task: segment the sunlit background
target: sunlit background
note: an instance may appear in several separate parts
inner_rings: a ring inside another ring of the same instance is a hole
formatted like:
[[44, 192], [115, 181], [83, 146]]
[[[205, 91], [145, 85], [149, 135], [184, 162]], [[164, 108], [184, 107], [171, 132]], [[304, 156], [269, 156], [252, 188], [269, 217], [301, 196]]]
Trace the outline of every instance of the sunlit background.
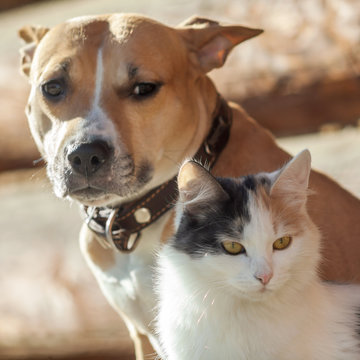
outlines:
[[20, 75], [18, 51], [22, 45], [16, 31], [26, 23], [52, 26], [69, 18], [82, 15], [115, 12], [136, 12], [148, 15], [169, 25], [174, 25], [195, 14], [229, 23], [246, 25], [265, 29], [265, 34], [241, 45], [231, 54], [224, 68], [210, 73], [220, 90], [227, 98], [240, 102], [255, 119], [274, 133], [280, 144], [293, 154], [304, 148], [312, 150], [314, 167], [330, 175], [355, 194], [360, 196], [360, 0], [191, 0], [187, 1], [153, 0], [57, 0], [48, 1], [0, 0], [0, 359], [133, 359], [131, 343], [121, 320], [106, 302], [80, 254], [77, 238], [81, 223], [77, 205], [55, 199], [41, 165], [34, 166], [32, 162], [40, 157], [31, 138], [23, 111], [29, 90], [27, 80]]

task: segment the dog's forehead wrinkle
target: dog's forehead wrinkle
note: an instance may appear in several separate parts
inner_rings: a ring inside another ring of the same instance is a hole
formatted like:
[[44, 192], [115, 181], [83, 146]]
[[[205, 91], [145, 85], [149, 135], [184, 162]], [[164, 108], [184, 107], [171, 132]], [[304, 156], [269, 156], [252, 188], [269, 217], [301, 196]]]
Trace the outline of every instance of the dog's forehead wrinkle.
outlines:
[[40, 83], [57, 78], [61, 77], [61, 75], [67, 75], [69, 74], [72, 63], [71, 57], [67, 57], [63, 59], [54, 59], [53, 61], [49, 61], [45, 68], [40, 72], [39, 71], [38, 78]]
[[135, 64], [131, 63], [129, 64], [128, 65], [128, 74], [129, 80], [131, 80], [135, 78], [138, 72], [139, 68]]
[[66, 57], [66, 58], [61, 61], [60, 60], [59, 68], [65, 72], [66, 73], [68, 73], [71, 66], [72, 61], [70, 57]]
[[[109, 30], [116, 40], [121, 41], [125, 41], [138, 29], [142, 29], [143, 31], [147, 31], [149, 26], [160, 27], [158, 22], [143, 15], [137, 14], [116, 13], [111, 15], [108, 19], [109, 23]], [[160, 25], [161, 27], [164, 25]]]

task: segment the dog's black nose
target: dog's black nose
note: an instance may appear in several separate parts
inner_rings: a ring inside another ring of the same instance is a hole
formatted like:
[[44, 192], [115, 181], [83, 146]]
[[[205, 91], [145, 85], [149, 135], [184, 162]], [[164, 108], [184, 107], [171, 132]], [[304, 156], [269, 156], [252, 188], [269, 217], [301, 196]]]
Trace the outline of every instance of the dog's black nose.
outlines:
[[68, 154], [68, 160], [73, 170], [79, 174], [86, 176], [90, 176], [100, 169], [108, 160], [110, 156], [110, 151], [109, 146], [105, 142], [101, 141], [94, 141], [94, 142], [82, 144], [73, 151]]

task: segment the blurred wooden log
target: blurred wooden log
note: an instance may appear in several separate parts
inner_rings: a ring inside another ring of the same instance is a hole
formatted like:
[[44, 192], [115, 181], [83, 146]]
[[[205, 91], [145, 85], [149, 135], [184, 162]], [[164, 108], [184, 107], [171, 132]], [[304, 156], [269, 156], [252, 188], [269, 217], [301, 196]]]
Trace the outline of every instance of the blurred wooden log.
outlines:
[[1, 0], [0, 5], [0, 11], [8, 10], [14, 8], [21, 6], [26, 5], [37, 2], [43, 1], [45, 0]]
[[341, 126], [350, 125], [356, 125], [360, 116], [360, 78], [355, 77], [338, 80], [318, 82], [306, 87], [300, 89], [295, 93], [285, 93], [278, 91], [260, 96], [241, 99], [233, 97], [234, 101], [240, 102], [252, 117], [278, 137], [316, 132], [320, 130], [325, 124], [337, 124]]
[[25, 79], [20, 76], [18, 69], [10, 66], [5, 66], [0, 63], [0, 106], [1, 110], [0, 117], [0, 171], [14, 170], [24, 168], [32, 168], [34, 161], [40, 158], [40, 155], [30, 133], [25, 114], [25, 108], [30, 88]]
[[7, 355], [4, 357], [0, 354], [0, 360], [45, 360], [50, 360], [48, 359], [57, 360], [135, 360], [135, 355], [130, 353], [108, 352], [110, 351], [102, 352], [97, 352], [91, 353], [83, 352], [85, 353], [63, 355], [57, 354], [52, 351], [48, 354], [38, 355], [40, 354], [32, 355], [23, 355], [19, 356], [15, 355], [16, 356]]

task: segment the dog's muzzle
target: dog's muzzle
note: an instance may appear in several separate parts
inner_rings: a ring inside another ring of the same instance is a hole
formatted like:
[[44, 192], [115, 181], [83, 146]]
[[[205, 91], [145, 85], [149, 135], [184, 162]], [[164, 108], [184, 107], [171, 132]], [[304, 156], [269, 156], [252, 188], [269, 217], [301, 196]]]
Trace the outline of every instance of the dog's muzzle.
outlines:
[[140, 163], [135, 167], [134, 161], [131, 155], [124, 149], [103, 138], [98, 137], [84, 141], [76, 141], [70, 138], [66, 145], [53, 160], [48, 162], [48, 175], [53, 184], [56, 195], [60, 197], [65, 197], [67, 196], [84, 204], [102, 204], [110, 202], [115, 198], [126, 196], [142, 187], [151, 177], [151, 167], [144, 162]]

